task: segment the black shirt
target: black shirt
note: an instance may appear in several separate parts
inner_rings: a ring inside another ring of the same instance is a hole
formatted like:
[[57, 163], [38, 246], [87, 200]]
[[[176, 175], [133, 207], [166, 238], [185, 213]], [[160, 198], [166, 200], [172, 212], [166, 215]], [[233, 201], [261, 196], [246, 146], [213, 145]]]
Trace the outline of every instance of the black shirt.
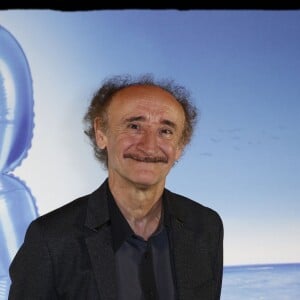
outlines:
[[[171, 300], [175, 299], [175, 288], [172, 271], [168, 234], [166, 222], [161, 222], [156, 232], [146, 241], [141, 237], [135, 234], [121, 212], [108, 188], [108, 204], [111, 221], [112, 237], [114, 251], [115, 255], [118, 295], [118, 300]], [[163, 220], [167, 219], [163, 216]], [[166, 210], [163, 204], [164, 211]]]

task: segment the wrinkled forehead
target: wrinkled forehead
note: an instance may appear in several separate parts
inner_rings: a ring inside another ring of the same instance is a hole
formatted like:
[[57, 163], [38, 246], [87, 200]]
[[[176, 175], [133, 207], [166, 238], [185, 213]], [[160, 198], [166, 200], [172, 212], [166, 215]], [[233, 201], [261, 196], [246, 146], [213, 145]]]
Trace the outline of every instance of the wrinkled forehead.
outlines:
[[110, 106], [115, 109], [118, 107], [123, 109], [127, 107], [139, 107], [146, 110], [150, 110], [155, 108], [168, 111], [169, 110], [175, 111], [179, 114], [184, 114], [183, 107], [173, 95], [169, 92], [160, 87], [152, 85], [131, 85], [133, 86], [126, 87], [120, 90], [114, 94], [111, 100]]

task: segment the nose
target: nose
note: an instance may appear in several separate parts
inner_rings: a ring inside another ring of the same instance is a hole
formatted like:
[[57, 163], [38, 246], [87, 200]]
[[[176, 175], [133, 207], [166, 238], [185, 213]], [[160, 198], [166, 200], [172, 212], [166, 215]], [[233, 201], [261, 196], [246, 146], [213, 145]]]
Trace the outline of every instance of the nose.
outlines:
[[148, 130], [144, 130], [141, 135], [139, 141], [137, 145], [137, 149], [144, 153], [145, 155], [149, 155], [149, 156], [157, 154], [157, 145], [158, 147], [157, 135], [155, 131], [150, 129], [146, 129]]

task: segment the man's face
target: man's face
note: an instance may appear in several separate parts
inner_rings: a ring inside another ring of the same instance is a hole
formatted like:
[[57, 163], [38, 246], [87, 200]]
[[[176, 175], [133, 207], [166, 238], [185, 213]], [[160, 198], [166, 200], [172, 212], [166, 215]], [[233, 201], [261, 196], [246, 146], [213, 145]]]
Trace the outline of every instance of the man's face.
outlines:
[[107, 148], [108, 158], [108, 170], [110, 180], [126, 183], [130, 182], [141, 187], [147, 187], [159, 184], [164, 185], [166, 176], [176, 160], [179, 158], [182, 151], [181, 138], [183, 131], [185, 119], [184, 112], [181, 106], [173, 96], [160, 88], [152, 86], [131, 86], [116, 93], [112, 99], [107, 111], [107, 130], [103, 131], [100, 127], [100, 122], [96, 120], [95, 124], [96, 138], [98, 146], [102, 149]]

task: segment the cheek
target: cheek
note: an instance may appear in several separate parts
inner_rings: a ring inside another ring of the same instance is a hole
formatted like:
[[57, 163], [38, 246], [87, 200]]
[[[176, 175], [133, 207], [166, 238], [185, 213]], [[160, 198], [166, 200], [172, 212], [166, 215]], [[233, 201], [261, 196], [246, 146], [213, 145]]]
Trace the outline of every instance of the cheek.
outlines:
[[126, 136], [122, 136], [122, 135], [115, 138], [110, 139], [109, 143], [108, 144], [108, 151], [120, 152], [122, 153], [126, 151], [126, 150], [130, 148], [136, 143], [136, 139], [132, 138], [134, 137]]
[[165, 143], [161, 143], [160, 148], [169, 158], [174, 159], [176, 158], [177, 152], [178, 147], [173, 143], [169, 143], [163, 142]]

